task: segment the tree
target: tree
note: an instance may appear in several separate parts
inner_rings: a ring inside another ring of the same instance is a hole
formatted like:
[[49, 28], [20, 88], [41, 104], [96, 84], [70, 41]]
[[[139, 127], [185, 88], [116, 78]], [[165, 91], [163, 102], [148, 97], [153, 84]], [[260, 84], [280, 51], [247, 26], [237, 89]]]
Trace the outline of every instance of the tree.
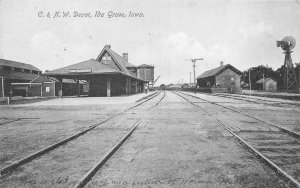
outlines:
[[270, 67], [262, 65], [259, 66], [250, 68], [244, 71], [243, 70], [242, 77], [242, 81], [248, 85], [249, 85], [249, 69], [250, 69], [251, 87], [253, 89], [261, 89], [262, 86], [258, 84], [255, 83], [262, 78], [263, 78], [263, 73], [265, 78], [271, 78], [276, 79], [277, 76], [274, 70]]

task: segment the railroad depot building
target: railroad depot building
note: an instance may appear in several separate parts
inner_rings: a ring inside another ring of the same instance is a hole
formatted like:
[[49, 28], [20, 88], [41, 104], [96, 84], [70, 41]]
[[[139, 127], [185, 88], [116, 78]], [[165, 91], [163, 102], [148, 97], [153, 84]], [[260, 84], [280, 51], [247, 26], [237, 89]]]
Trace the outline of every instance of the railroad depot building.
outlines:
[[210, 89], [212, 93], [217, 92], [229, 92], [233, 93], [242, 91], [241, 90], [241, 82], [240, 77], [243, 73], [231, 65], [229, 64], [223, 65], [223, 62], [221, 62], [219, 67], [209, 70], [203, 73], [196, 78], [197, 80], [197, 85], [201, 88], [206, 89]]
[[[90, 96], [108, 96], [106, 97], [114, 96], [144, 92], [145, 87], [149, 82], [149, 80], [154, 80], [154, 67], [138, 67], [128, 62], [128, 53], [123, 53], [123, 57], [112, 50], [110, 45], [105, 45], [104, 47], [96, 59], [91, 59], [55, 70], [47, 72], [43, 74], [49, 77], [53, 77], [60, 82], [64, 79], [71, 79], [75, 80], [79, 84], [81, 80], [88, 84], [88, 88], [87, 95]], [[61, 83], [58, 90], [60, 98], [65, 95], [64, 91], [64, 87]], [[77, 91], [80, 92], [79, 86]]]

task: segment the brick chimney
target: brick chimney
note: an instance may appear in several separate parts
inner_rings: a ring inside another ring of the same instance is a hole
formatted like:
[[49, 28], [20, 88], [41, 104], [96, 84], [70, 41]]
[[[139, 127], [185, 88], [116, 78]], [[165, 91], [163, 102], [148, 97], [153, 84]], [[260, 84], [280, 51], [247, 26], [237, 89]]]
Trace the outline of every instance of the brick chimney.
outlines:
[[128, 53], [123, 53], [123, 57], [128, 63]]
[[109, 48], [110, 50], [111, 46], [110, 44], [106, 44], [105, 47], [105, 48]]
[[224, 64], [222, 60], [220, 63], [220, 67], [222, 67]]

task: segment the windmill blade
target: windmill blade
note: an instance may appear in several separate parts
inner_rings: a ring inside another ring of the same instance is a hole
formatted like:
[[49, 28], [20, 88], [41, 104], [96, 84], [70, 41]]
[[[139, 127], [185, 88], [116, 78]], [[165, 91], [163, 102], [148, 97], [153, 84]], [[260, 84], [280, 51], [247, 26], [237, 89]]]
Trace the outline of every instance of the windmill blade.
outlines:
[[277, 41], [277, 47], [281, 47], [284, 51], [288, 51], [294, 48], [296, 44], [296, 42], [294, 38], [290, 36], [288, 36], [284, 37], [281, 41]]

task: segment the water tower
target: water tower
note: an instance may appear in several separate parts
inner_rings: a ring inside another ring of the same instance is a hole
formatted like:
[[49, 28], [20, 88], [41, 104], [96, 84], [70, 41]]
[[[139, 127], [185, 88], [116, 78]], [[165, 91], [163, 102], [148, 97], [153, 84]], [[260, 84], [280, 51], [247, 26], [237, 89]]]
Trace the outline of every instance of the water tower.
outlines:
[[149, 65], [145, 64], [143, 64], [137, 67], [137, 78], [144, 80], [149, 82], [149, 86], [152, 86], [153, 88], [154, 82], [154, 66]]

